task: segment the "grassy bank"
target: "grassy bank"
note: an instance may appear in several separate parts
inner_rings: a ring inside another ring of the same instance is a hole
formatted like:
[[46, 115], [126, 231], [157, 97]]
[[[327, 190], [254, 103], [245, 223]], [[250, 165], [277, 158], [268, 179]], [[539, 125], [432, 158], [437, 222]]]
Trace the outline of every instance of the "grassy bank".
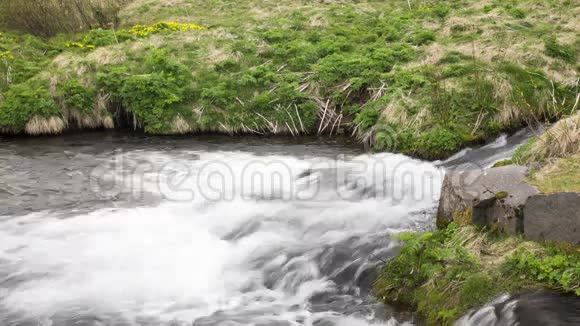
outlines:
[[67, 128], [108, 128], [130, 125], [155, 134], [187, 133], [199, 131], [270, 134], [349, 133], [376, 150], [397, 151], [432, 159], [445, 157], [467, 145], [481, 142], [502, 132], [536, 121], [556, 120], [576, 109], [579, 38], [580, 30], [574, 19], [580, 8], [574, 1], [492, 1], [456, 0], [429, 4], [412, 1], [262, 1], [134, 0], [119, 10], [116, 26], [41, 38], [6, 28], [0, 37], [0, 128], [3, 132], [37, 134], [57, 133]]
[[408, 233], [398, 236], [406, 243], [401, 253], [381, 270], [375, 284], [375, 292], [378, 298], [387, 303], [397, 303], [414, 307], [428, 325], [450, 325], [470, 309], [476, 308], [505, 293], [513, 293], [527, 289], [545, 287], [558, 291], [569, 292], [580, 296], [580, 249], [566, 248], [552, 244], [541, 244], [525, 241], [518, 237], [508, 237], [479, 230], [473, 226], [460, 226], [452, 224], [446, 229], [423, 234]]
[[[580, 248], [565, 244], [541, 243], [527, 241], [522, 237], [507, 236], [471, 225], [471, 210], [466, 210], [458, 220], [462, 225], [453, 223], [445, 229], [423, 234], [415, 233], [403, 234], [399, 236], [405, 243], [400, 255], [384, 266], [375, 284], [375, 293], [378, 298], [388, 303], [394, 302], [414, 307], [429, 325], [450, 325], [470, 309], [477, 308], [504, 293], [516, 293], [523, 290], [544, 287], [557, 291], [570, 293], [580, 296]], [[526, 181], [535, 186], [543, 193], [548, 194], [559, 192], [580, 192], [580, 114], [576, 113], [557, 122], [519, 148], [512, 159], [500, 162], [496, 166], [515, 164], [525, 165], [530, 168], [530, 174]]]
[[580, 192], [580, 154], [575, 155], [567, 158], [560, 159], [552, 163], [533, 173], [528, 182], [538, 187], [538, 188], [542, 193], [549, 194], [559, 192]]
[[524, 165], [530, 167], [530, 175], [527, 179], [527, 182], [537, 187], [542, 193], [549, 194], [559, 192], [580, 192], [580, 113], [576, 113], [568, 117], [562, 119], [548, 128], [545, 132], [531, 139], [525, 144], [519, 147], [513, 157], [509, 160], [498, 162], [495, 166], [500, 166], [514, 164]]

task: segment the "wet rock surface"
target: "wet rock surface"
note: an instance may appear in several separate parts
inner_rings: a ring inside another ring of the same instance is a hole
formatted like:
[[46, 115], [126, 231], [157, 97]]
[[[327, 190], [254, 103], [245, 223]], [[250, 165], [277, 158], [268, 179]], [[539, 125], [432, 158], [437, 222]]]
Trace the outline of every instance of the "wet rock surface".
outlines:
[[536, 290], [536, 291], [524, 293], [513, 296], [504, 295], [485, 306], [466, 315], [457, 322], [455, 326], [509, 326], [513, 325], [528, 326], [534, 326], [538, 325], [549, 326], [565, 326], [580, 325], [580, 298], [561, 294], [544, 290]]

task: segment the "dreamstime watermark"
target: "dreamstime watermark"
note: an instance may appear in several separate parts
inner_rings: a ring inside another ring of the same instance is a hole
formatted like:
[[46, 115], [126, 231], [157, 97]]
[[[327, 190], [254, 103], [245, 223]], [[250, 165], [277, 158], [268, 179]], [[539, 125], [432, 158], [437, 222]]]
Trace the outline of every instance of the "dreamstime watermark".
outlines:
[[[161, 161], [144, 157], [135, 158], [118, 150], [111, 160], [98, 166], [91, 171], [89, 183], [91, 191], [104, 199], [115, 200], [122, 196], [124, 200], [144, 200], [149, 193], [169, 201], [183, 202], [200, 200], [205, 201], [222, 201], [268, 199], [291, 201], [359, 200], [367, 198], [382, 198], [397, 202], [422, 202], [428, 200], [438, 200], [444, 176], [447, 171], [432, 164], [396, 155], [388, 156], [365, 156], [359, 159], [346, 159], [342, 157], [314, 162], [263, 158], [255, 158], [251, 160], [239, 160], [235, 157], [203, 161], [196, 159], [173, 159], [169, 161]], [[479, 167], [473, 166], [470, 173], [457, 174], [455, 184], [469, 184], [474, 182], [481, 174]]]

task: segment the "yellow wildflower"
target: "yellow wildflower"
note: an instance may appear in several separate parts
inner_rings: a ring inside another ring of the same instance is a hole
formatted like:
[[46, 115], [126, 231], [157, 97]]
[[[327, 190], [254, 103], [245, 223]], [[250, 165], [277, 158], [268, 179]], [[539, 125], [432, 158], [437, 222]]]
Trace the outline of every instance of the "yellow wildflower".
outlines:
[[7, 51], [3, 52], [0, 52], [0, 59], [13, 60], [15, 59], [11, 51]]
[[129, 32], [134, 35], [140, 37], [145, 37], [157, 33], [164, 31], [173, 31], [171, 32], [194, 30], [204, 30], [205, 28], [201, 26], [194, 24], [188, 24], [173, 22], [162, 22], [164, 21], [153, 24], [152, 26], [138, 25], [133, 26]]
[[66, 43], [66, 47], [69, 48], [74, 48], [74, 47], [82, 49], [86, 49], [91, 50], [95, 48], [95, 46], [94, 45], [79, 43], [81, 42], [68, 42], [70, 43]]

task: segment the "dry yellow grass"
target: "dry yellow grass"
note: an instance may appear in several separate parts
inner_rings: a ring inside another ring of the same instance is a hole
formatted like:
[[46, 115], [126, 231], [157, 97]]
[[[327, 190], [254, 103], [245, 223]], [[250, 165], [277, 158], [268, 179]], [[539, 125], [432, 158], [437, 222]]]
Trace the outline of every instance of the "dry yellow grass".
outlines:
[[184, 118], [178, 115], [179, 116], [175, 117], [172, 123], [172, 132], [176, 134], [185, 134], [191, 132], [193, 129]]
[[66, 124], [64, 120], [59, 117], [54, 117], [46, 118], [35, 116], [25, 125], [25, 133], [29, 135], [33, 135], [35, 136], [39, 135], [60, 134], [66, 128]]
[[475, 257], [480, 261], [484, 270], [493, 269], [500, 265], [515, 252], [520, 249], [525, 249], [534, 252], [542, 251], [543, 249], [538, 243], [530, 241], [525, 241], [518, 237], [507, 237], [503, 239], [491, 241], [485, 231], [479, 230], [475, 225], [465, 225], [460, 228], [450, 244], [453, 247], [462, 247], [466, 249]]
[[119, 64], [125, 61], [126, 59], [125, 49], [120, 46], [111, 46], [109, 47], [104, 47], [98, 48], [93, 52], [88, 55], [88, 59], [95, 62], [99, 66], [107, 65], [112, 64]]
[[566, 157], [580, 153], [580, 113], [576, 113], [575, 115], [561, 120], [548, 129], [545, 133], [537, 137], [528, 151], [527, 154], [532, 161], [547, 160], [551, 158], [561, 158]]
[[558, 160], [548, 164], [533, 173], [532, 177], [529, 178], [528, 182], [538, 187], [540, 191], [547, 194], [559, 192], [580, 192], [580, 154], [577, 154], [570, 157]]

